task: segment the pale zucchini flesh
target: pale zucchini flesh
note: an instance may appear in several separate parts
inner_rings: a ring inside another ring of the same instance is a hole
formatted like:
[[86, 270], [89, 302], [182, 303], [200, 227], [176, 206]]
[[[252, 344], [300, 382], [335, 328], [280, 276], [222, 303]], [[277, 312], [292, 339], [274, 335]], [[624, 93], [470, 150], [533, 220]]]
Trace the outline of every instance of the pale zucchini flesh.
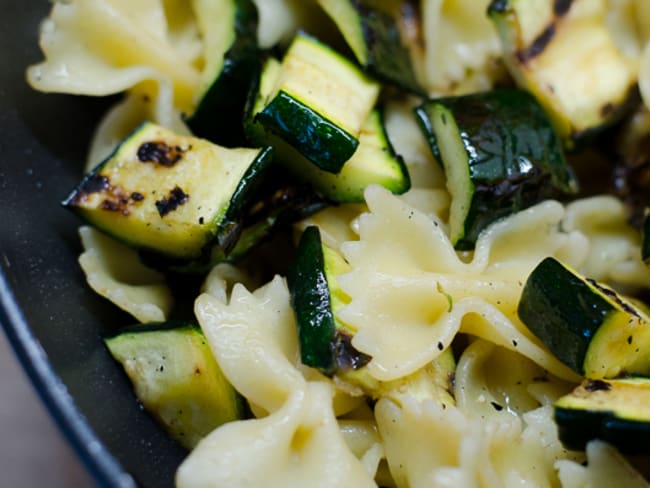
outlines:
[[111, 354], [123, 367], [133, 386], [139, 401], [163, 426], [170, 436], [190, 450], [205, 436], [222, 424], [243, 418], [246, 413], [244, 401], [224, 376], [211, 352], [210, 348], [198, 325], [184, 322], [170, 322], [134, 326], [105, 339], [105, 343]]

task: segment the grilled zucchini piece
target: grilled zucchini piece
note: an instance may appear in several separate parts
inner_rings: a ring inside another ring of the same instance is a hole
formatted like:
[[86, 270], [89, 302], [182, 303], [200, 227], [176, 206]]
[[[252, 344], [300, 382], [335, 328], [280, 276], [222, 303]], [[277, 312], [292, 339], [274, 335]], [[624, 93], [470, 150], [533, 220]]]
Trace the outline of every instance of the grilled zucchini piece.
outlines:
[[345, 294], [338, 285], [336, 277], [350, 269], [349, 265], [337, 252], [322, 244], [319, 229], [313, 225], [303, 231], [294, 260], [287, 274], [287, 281], [291, 296], [291, 304], [295, 314], [298, 330], [302, 363], [318, 369], [325, 374], [330, 376], [342, 369], [358, 369], [369, 361], [370, 357], [354, 349], [350, 341], [355, 330], [350, 328], [336, 317], [336, 313], [348, 300]]
[[203, 437], [222, 424], [243, 418], [246, 413], [245, 402], [223, 375], [198, 325], [194, 323], [175, 322], [139, 325], [123, 330], [116, 335], [104, 339], [107, 347], [114, 358], [121, 364], [133, 384], [137, 397], [147, 411], [151, 413], [163, 426], [170, 436], [189, 449], [193, 448]]
[[[358, 139], [363, 125], [376, 102], [379, 92], [379, 85], [369, 78], [348, 60], [324, 44], [304, 34], [298, 34], [293, 40], [265, 97], [255, 97], [253, 117], [265, 131], [257, 131], [257, 136], [263, 139], [265, 134], [273, 134], [294, 148], [322, 170], [337, 173], [356, 150], [359, 143]], [[269, 79], [268, 71], [263, 77]]]
[[258, 16], [255, 4], [252, 0], [193, 0], [193, 6], [204, 43], [204, 67], [196, 97], [196, 110], [187, 118], [187, 124], [195, 135], [228, 147], [242, 146], [245, 142], [242, 115], [248, 91], [256, 73], [260, 68], [257, 35]]
[[650, 453], [650, 377], [631, 377], [605, 381], [587, 379], [571, 393], [560, 398], [555, 404], [555, 421], [558, 426], [559, 438], [566, 448], [573, 450], [584, 450], [587, 442], [596, 439], [608, 442], [624, 453], [631, 454]]
[[359, 0], [317, 0], [320, 5], [336, 24], [362, 67], [375, 78], [384, 82], [398, 86], [404, 90], [417, 95], [426, 96], [426, 92], [416, 80], [409, 53], [407, 49], [402, 42], [395, 18], [389, 12], [381, 10], [378, 6]]
[[64, 202], [64, 206], [74, 211], [91, 224], [134, 247], [178, 258], [188, 259], [199, 257], [207, 246], [216, 241], [226, 253], [234, 246], [240, 229], [238, 225], [271, 161], [271, 148], [255, 149], [238, 148], [227, 149], [198, 138], [179, 135], [147, 121], [141, 125], [119, 145], [115, 152], [83, 179]]
[[551, 117], [558, 133], [568, 147], [572, 147], [576, 139], [585, 134], [600, 129], [616, 120], [626, 108], [627, 102], [635, 91], [636, 78], [634, 64], [618, 50], [605, 24], [605, 3], [588, 0], [559, 1], [545, 0], [532, 2], [527, 0], [493, 0], [488, 9], [488, 13], [496, 27], [502, 42], [506, 65], [519, 86], [531, 92], [539, 101]]
[[430, 100], [418, 107], [415, 114], [435, 157], [443, 165], [447, 179], [447, 186], [452, 198], [450, 213], [450, 225], [451, 239], [457, 249], [472, 249], [480, 232], [494, 221], [548, 198], [577, 192], [577, 184], [572, 172], [565, 160], [560, 142], [542, 109], [532, 96], [522, 90], [512, 89], [500, 89], [489, 92]]
[[650, 375], [650, 319], [638, 308], [624, 300], [612, 290], [592, 280], [585, 278], [552, 257], [545, 259], [535, 268], [526, 281], [518, 307], [518, 314], [523, 323], [544, 343], [557, 358], [579, 374], [590, 379], [614, 378], [627, 374]]
[[274, 149], [275, 159], [304, 181], [308, 182], [322, 195], [331, 201], [339, 203], [350, 203], [363, 202], [363, 192], [369, 184], [379, 184], [396, 194], [405, 193], [410, 187], [410, 178], [402, 157], [396, 154], [387, 136], [380, 108], [372, 110], [362, 126], [358, 139], [359, 143], [358, 148], [337, 174], [322, 170], [312, 163], [294, 148], [278, 137], [271, 134], [265, 134], [263, 128], [255, 119], [254, 114], [260, 111], [281, 72], [281, 64], [272, 57], [265, 62], [256, 89], [251, 92], [245, 119], [245, 125], [250, 139], [256, 144], [270, 144]]

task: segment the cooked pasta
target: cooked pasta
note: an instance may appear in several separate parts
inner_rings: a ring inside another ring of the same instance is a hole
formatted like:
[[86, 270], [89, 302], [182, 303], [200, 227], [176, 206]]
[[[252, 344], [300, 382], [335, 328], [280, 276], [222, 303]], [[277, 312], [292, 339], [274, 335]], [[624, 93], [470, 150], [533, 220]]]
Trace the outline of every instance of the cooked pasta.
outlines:
[[84, 251], [79, 257], [79, 263], [86, 276], [89, 286], [100, 295], [108, 299], [141, 322], [159, 322], [168, 318], [173, 305], [173, 299], [171, 291], [166, 283], [163, 275], [141, 264], [136, 252], [91, 227], [84, 226], [79, 229]]
[[[617, 450], [593, 440], [583, 454], [563, 448], [553, 418], [553, 403], [578, 384], [582, 378], [554, 356], [523, 324], [516, 311], [527, 276], [545, 257], [554, 257], [586, 275], [631, 293], [650, 286], [650, 271], [641, 258], [641, 234], [628, 225], [625, 206], [617, 197], [601, 195], [567, 201], [546, 200], [495, 222], [481, 232], [472, 251], [458, 251], [450, 239], [450, 194], [442, 167], [434, 158], [413, 116], [411, 98], [388, 96], [385, 105], [385, 127], [396, 150], [403, 156], [412, 181], [411, 190], [399, 196], [380, 186], [368, 185], [363, 202], [330, 206], [293, 224], [296, 236], [309, 226], [318, 226], [324, 243], [344, 257], [350, 269], [336, 277], [347, 300], [338, 316], [354, 334], [350, 344], [370, 359], [364, 368], [378, 387], [371, 392], [341, 377], [328, 377], [301, 363], [296, 323], [286, 280], [281, 274], [262, 284], [256, 273], [238, 264], [217, 264], [206, 277], [193, 311], [222, 371], [250, 406], [253, 418], [227, 423], [204, 438], [181, 465], [175, 478], [179, 488], [259, 486], [278, 487], [515, 487], [649, 486]], [[96, 167], [141, 121], [150, 120], [184, 135], [190, 132], [185, 120], [209, 82], [208, 37], [215, 35], [200, 12], [221, 6], [221, 2], [166, 0], [77, 0], [56, 2], [40, 30], [45, 61], [28, 69], [27, 78], [36, 90], [89, 95], [125, 94], [97, 126], [86, 168]], [[487, 90], [505, 76], [500, 39], [485, 14], [489, 1], [421, 0], [423, 55], [415, 69], [431, 97]], [[136, 252], [85, 226], [80, 231], [85, 250], [79, 261], [91, 287], [143, 323], [168, 319], [174, 301], [163, 276], [140, 264]], [[646, 0], [581, 1], [584, 16], [602, 16], [615, 43], [631, 66], [638, 66], [638, 85], [645, 105], [650, 109], [650, 9]], [[287, 44], [298, 28], [325, 29], [327, 24], [315, 1], [256, 0], [259, 18], [258, 45], [265, 49]], [[457, 356], [454, 385], [442, 400], [416, 397], [405, 385], [452, 348]], [[400, 2], [376, 2], [393, 7]]]

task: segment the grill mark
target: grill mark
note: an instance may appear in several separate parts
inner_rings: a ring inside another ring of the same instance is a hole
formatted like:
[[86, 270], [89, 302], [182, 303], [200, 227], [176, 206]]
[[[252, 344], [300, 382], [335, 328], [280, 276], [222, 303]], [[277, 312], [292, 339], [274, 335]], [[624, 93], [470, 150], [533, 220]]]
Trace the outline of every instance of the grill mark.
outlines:
[[527, 48], [518, 51], [514, 54], [520, 63], [525, 64], [542, 53], [550, 43], [554, 36], [556, 31], [554, 23], [550, 23], [544, 30]]
[[108, 189], [110, 187], [110, 183], [109, 178], [104, 175], [99, 174], [95, 174], [84, 180], [80, 186], [78, 193], [80, 198], [84, 196], [92, 193], [101, 192]]
[[137, 156], [139, 161], [145, 163], [152, 162], [165, 167], [172, 167], [180, 160], [181, 160], [186, 150], [178, 146], [170, 146], [161, 141], [152, 141], [141, 144], [137, 151]]
[[616, 107], [613, 103], [609, 102], [605, 104], [600, 108], [600, 114], [602, 117], [606, 117], [614, 112]]
[[561, 17], [567, 14], [570, 9], [572, 5], [573, 0], [555, 0], [553, 8], [554, 13], [557, 17]]
[[84, 179], [70, 200], [64, 203], [65, 205], [80, 206], [93, 194], [98, 193], [103, 194], [103, 199], [98, 206], [99, 209], [111, 212], [119, 212], [125, 216], [130, 215], [130, 208], [131, 204], [143, 201], [145, 197], [142, 193], [136, 191], [130, 193], [118, 186], [113, 185], [107, 175], [95, 174]]
[[168, 196], [156, 201], [155, 205], [161, 218], [165, 216], [187, 202], [189, 200], [189, 196], [179, 187], [177, 186], [171, 190]]
[[635, 317], [640, 318], [639, 314], [636, 309], [621, 299], [619, 295], [613, 290], [603, 286], [599, 283], [591, 278], [587, 278], [586, 281], [603, 294], [613, 300], [616, 304], [620, 306], [622, 310]]
[[590, 392], [597, 391], [606, 391], [611, 389], [611, 384], [601, 380], [586, 380], [584, 387], [585, 390]]
[[359, 351], [351, 344], [352, 336], [347, 332], [339, 330], [337, 331], [333, 346], [335, 359], [337, 365], [337, 369], [344, 370], [357, 370], [366, 365], [372, 359], [371, 356]]

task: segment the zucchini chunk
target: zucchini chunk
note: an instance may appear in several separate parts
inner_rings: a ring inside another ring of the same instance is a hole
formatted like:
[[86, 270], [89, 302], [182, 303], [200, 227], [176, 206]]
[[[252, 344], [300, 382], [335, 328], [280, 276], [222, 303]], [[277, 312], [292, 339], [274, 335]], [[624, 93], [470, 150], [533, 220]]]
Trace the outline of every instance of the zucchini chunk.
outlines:
[[532, 96], [522, 90], [512, 89], [500, 89], [489, 92], [430, 100], [416, 108], [416, 115], [435, 158], [442, 163], [447, 179], [447, 186], [452, 198], [450, 213], [450, 227], [451, 239], [457, 249], [465, 250], [472, 249], [480, 232], [492, 222], [549, 198], [577, 192], [577, 184], [571, 169], [565, 161], [560, 142], [542, 109]]
[[535, 268], [526, 281], [518, 307], [518, 316], [529, 330], [541, 340], [557, 358], [577, 373], [591, 379], [613, 378], [627, 374], [650, 375], [650, 320], [640, 309], [625, 301], [612, 290], [593, 280], [587, 279], [554, 258], [548, 257]]
[[313, 38], [299, 32], [295, 37], [283, 59], [276, 78], [270, 88], [268, 98], [259, 99], [252, 117], [263, 127], [265, 132], [276, 135], [294, 148], [322, 170], [337, 173], [356, 150], [359, 143], [358, 139], [364, 123], [376, 102], [379, 92], [379, 85], [368, 77], [349, 61], [329, 47]]
[[581, 135], [600, 129], [616, 120], [627, 108], [628, 102], [635, 91], [636, 78], [634, 64], [618, 50], [605, 24], [606, 8], [605, 3], [588, 0], [556, 1], [546, 0], [532, 2], [527, 0], [493, 0], [488, 9], [488, 14], [496, 27], [503, 47], [505, 64], [518, 85], [533, 94], [551, 117], [559, 135], [567, 147], [571, 147]]
[[222, 424], [244, 418], [246, 411], [245, 402], [224, 376], [215, 360], [199, 326], [194, 323], [169, 322], [134, 326], [104, 340], [111, 354], [122, 366], [133, 384], [136, 395], [146, 410], [152, 414], [163, 426], [171, 437], [188, 449], [193, 448], [203, 437]]
[[302, 234], [294, 260], [286, 276], [291, 296], [291, 304], [296, 318], [302, 363], [322, 371], [325, 375], [334, 376], [362, 390], [373, 398], [385, 396], [392, 397], [408, 394], [420, 399], [430, 398], [446, 405], [454, 404], [452, 395], [455, 361], [452, 350], [448, 348], [427, 365], [409, 376], [394, 381], [382, 382], [372, 377], [364, 367], [372, 358], [355, 349], [351, 341], [357, 329], [340, 319], [339, 311], [351, 300], [338, 284], [338, 276], [350, 271], [350, 266], [338, 252], [323, 244], [318, 227], [309, 225]]
[[320, 5], [336, 24], [361, 66], [370, 74], [379, 80], [396, 86], [408, 92], [425, 97], [426, 93], [416, 80], [409, 52], [402, 42], [395, 18], [389, 13], [380, 9], [376, 6], [360, 0], [317, 0]]
[[313, 367], [330, 376], [342, 369], [358, 369], [369, 362], [371, 358], [355, 349], [350, 342], [354, 331], [336, 317], [336, 312], [347, 302], [347, 295], [338, 287], [337, 277], [349, 269], [348, 263], [337, 252], [322, 244], [319, 229], [315, 226], [309, 226], [303, 232], [292, 264], [287, 272], [287, 281], [291, 297], [291, 305], [295, 314], [299, 338], [301, 357], [303, 364]]
[[215, 240], [226, 253], [234, 246], [240, 229], [238, 225], [271, 161], [271, 148], [253, 149], [239, 148], [227, 149], [198, 138], [178, 135], [152, 123], [146, 122], [141, 125], [119, 145], [115, 152], [88, 174], [63, 203], [91, 224], [132, 246], [177, 258], [189, 259], [199, 257], [206, 247]]
[[195, 135], [228, 147], [243, 146], [245, 141], [242, 117], [248, 91], [256, 73], [260, 68], [257, 38], [258, 15], [255, 3], [251, 0], [193, 0], [193, 6], [204, 44], [204, 67], [196, 97], [196, 109], [187, 119], [187, 124]]
[[642, 377], [630, 377], [605, 381], [587, 379], [571, 393], [560, 398], [555, 404], [554, 420], [558, 426], [559, 438], [566, 448], [573, 450], [584, 450], [587, 442], [597, 439], [610, 443], [626, 454], [650, 453], [650, 378]]
[[281, 64], [273, 58], [269, 58], [265, 63], [255, 89], [251, 93], [245, 123], [248, 136], [256, 144], [270, 144], [274, 149], [275, 159], [286, 167], [294, 174], [314, 187], [319, 193], [332, 202], [341, 203], [356, 203], [364, 201], [363, 192], [369, 184], [379, 184], [397, 195], [406, 192], [411, 186], [409, 174], [402, 157], [395, 153], [386, 132], [381, 109], [372, 109], [361, 128], [358, 148], [337, 174], [321, 170], [296, 150], [278, 137], [271, 134], [264, 134], [264, 129], [254, 119], [254, 114], [260, 110], [281, 71]]

